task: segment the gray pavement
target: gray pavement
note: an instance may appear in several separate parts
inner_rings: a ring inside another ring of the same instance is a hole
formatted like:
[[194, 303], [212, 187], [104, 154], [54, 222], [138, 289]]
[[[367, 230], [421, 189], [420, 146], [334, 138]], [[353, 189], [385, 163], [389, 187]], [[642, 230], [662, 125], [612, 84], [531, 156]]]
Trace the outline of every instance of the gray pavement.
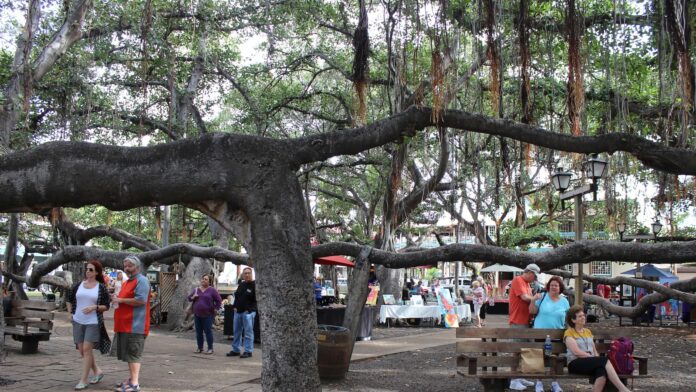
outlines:
[[[194, 354], [195, 343], [189, 337], [179, 336], [154, 330], [146, 341], [140, 380], [143, 391], [261, 391], [260, 382], [262, 347], [257, 345], [252, 358], [245, 359], [225, 357], [230, 347], [216, 342], [214, 355]], [[5, 341], [8, 356], [0, 366], [0, 379], [8, 379], [17, 382], [0, 387], [1, 391], [71, 391], [79, 380], [81, 360], [72, 341], [72, 334], [68, 313], [57, 313], [53, 334], [48, 342], [39, 342], [39, 354], [25, 355], [20, 354], [21, 344], [7, 337]], [[455, 330], [433, 328], [425, 333], [355, 343], [352, 360], [357, 361], [402, 352], [455, 343]], [[115, 384], [127, 378], [127, 365], [114, 358], [96, 353], [97, 362], [106, 375], [100, 384], [90, 386], [87, 390], [104, 391], [113, 390]], [[110, 314], [106, 317], [107, 327], [110, 330]]]

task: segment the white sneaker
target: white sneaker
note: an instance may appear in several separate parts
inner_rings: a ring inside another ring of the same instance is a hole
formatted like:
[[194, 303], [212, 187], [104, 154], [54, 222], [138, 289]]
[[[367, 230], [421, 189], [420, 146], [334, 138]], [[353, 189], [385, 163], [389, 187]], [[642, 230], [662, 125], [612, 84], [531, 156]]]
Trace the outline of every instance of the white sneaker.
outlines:
[[537, 382], [536, 380], [535, 391], [536, 392], [544, 392], [544, 387], [542, 381], [538, 380]]
[[564, 392], [558, 383], [559, 382], [553, 381], [551, 385], [552, 391], [553, 392]]
[[510, 383], [509, 389], [513, 390], [522, 391], [526, 389], [526, 386], [521, 383], [520, 380], [521, 379], [512, 379]]
[[523, 385], [527, 387], [534, 386], [535, 386], [535, 383], [531, 381], [524, 379], [518, 379]]

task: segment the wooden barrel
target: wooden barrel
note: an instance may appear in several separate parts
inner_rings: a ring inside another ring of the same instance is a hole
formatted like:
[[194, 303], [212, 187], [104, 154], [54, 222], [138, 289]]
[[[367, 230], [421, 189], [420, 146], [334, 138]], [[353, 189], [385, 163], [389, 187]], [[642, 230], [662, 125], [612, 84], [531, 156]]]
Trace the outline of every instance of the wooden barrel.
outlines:
[[343, 379], [349, 367], [351, 352], [351, 336], [350, 331], [346, 328], [338, 326], [326, 325], [319, 325], [317, 334], [318, 348], [318, 369], [320, 378], [329, 379]]

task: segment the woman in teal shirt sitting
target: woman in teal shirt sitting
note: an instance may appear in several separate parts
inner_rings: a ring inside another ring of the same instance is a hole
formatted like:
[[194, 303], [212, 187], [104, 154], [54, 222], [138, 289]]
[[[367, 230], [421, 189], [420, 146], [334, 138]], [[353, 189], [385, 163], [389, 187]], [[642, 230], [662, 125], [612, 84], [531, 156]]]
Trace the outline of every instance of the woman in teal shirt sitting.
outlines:
[[[562, 279], [557, 276], [553, 276], [548, 281], [545, 287], [546, 291], [535, 296], [535, 300], [531, 301], [529, 307], [530, 314], [536, 314], [534, 322], [533, 328], [546, 329], [565, 329], [565, 319], [567, 311], [570, 307], [568, 300], [561, 294], [565, 289]], [[556, 380], [552, 380], [551, 386], [552, 392], [562, 392], [562, 389]], [[542, 380], [537, 380], [535, 388], [536, 392], [544, 392]]]

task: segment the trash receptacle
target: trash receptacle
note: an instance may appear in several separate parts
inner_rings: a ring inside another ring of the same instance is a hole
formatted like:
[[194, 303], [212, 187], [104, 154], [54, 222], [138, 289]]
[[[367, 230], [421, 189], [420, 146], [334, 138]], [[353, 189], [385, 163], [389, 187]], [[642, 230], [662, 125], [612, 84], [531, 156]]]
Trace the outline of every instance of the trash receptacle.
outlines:
[[224, 316], [223, 331], [223, 335], [229, 336], [233, 336], [234, 316], [234, 310], [232, 305], [224, 305]]
[[343, 379], [349, 367], [352, 343], [350, 331], [346, 328], [338, 326], [326, 325], [319, 325], [317, 334], [318, 348], [318, 369], [320, 378], [329, 379]]

